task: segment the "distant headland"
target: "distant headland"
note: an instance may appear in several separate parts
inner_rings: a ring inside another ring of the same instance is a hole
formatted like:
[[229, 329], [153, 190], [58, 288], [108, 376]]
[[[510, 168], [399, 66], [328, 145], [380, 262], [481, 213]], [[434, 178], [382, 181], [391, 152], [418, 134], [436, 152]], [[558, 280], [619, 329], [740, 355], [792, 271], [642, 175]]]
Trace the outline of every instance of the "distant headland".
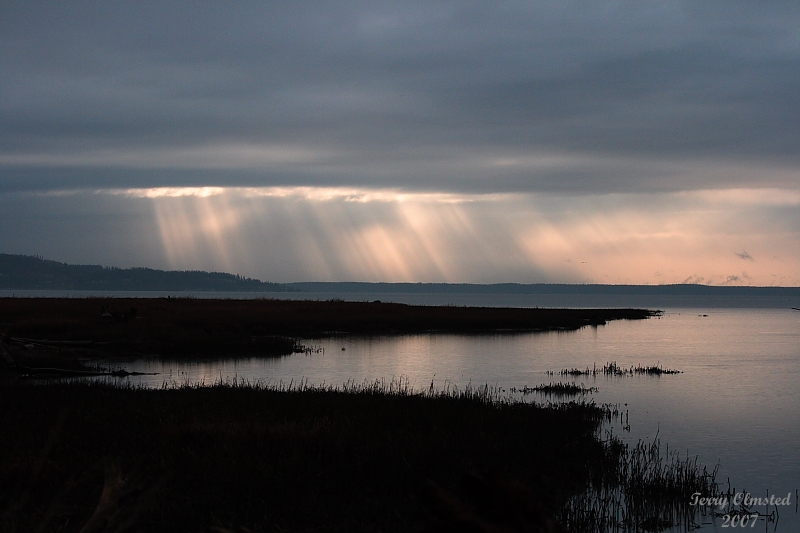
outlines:
[[0, 290], [76, 290], [119, 291], [178, 291], [273, 292], [295, 292], [299, 290], [282, 284], [267, 282], [228, 273], [196, 271], [167, 271], [141, 267], [129, 268], [106, 267], [98, 265], [71, 265], [34, 256], [0, 254]]

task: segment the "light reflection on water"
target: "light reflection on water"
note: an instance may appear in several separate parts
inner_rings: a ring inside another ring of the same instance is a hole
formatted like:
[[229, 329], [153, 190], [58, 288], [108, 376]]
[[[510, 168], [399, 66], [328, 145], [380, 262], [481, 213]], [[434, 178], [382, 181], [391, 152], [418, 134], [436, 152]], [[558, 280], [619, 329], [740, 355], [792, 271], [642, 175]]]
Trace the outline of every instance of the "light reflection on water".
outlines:
[[[250, 382], [285, 383], [307, 380], [311, 384], [340, 385], [344, 383], [405, 378], [417, 389], [427, 389], [433, 381], [438, 388], [488, 384], [504, 391], [556, 381], [581, 383], [600, 389], [590, 397], [596, 402], [616, 404], [628, 411], [631, 431], [626, 434], [618, 425], [613, 432], [630, 440], [658, 438], [671, 449], [698, 456], [705, 465], [721, 464], [719, 481], [729, 477], [738, 490], [744, 488], [755, 495], [791, 493], [792, 509], [782, 509], [778, 531], [800, 530], [800, 521], [795, 511], [795, 490], [800, 484], [800, 319], [800, 312], [777, 309], [673, 309], [662, 317], [643, 321], [615, 321], [601, 327], [563, 333], [475, 336], [445, 335], [414, 335], [398, 337], [313, 339], [304, 342], [322, 352], [273, 359], [222, 360], [199, 363], [168, 363], [137, 361], [124, 366], [131, 371], [160, 372], [155, 376], [130, 377], [131, 383], [157, 387], [167, 383], [208, 383], [239, 378]], [[657, 376], [573, 377], [557, 375], [561, 369], [601, 366], [613, 360], [621, 367], [656, 365], [681, 370], [682, 374]]]

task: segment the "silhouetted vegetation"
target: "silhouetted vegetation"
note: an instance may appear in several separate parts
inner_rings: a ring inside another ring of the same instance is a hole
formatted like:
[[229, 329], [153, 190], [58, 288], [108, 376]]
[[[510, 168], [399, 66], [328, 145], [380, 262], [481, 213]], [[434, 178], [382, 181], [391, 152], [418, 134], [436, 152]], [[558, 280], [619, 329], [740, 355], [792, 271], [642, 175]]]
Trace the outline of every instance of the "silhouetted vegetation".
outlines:
[[[0, 426], [5, 437], [0, 440], [0, 527], [6, 532], [57, 531], [173, 532], [178, 531], [564, 531], [557, 518], [574, 532], [607, 531], [621, 511], [636, 509], [637, 521], [661, 519], [678, 502], [689, 503], [691, 491], [715, 491], [714, 478], [692, 461], [679, 462], [674, 469], [657, 467], [652, 448], [631, 450], [617, 439], [599, 440], [599, 428], [611, 411], [589, 403], [569, 403], [546, 407], [499, 399], [489, 388], [416, 394], [403, 383], [374, 383], [339, 391], [301, 386], [280, 389], [236, 384], [146, 391], [91, 383], [28, 385], [13, 381], [0, 385]], [[611, 519], [601, 524], [596, 511], [618, 493], [638, 500], [605, 512]]]
[[[599, 390], [595, 387], [585, 387], [583, 384], [579, 385], [575, 383], [563, 383], [559, 382], [555, 383], [551, 383], [530, 387], [526, 386], [518, 391], [524, 394], [530, 394], [536, 392], [547, 395], [558, 396], [573, 396], [581, 394], [590, 394]], [[516, 389], [512, 389], [512, 392], [516, 392]]]
[[660, 442], [657, 438], [651, 442], [640, 441], [632, 447], [613, 438], [607, 442], [608, 460], [601, 476], [593, 480], [589, 489], [571, 500], [562, 512], [562, 519], [574, 531], [609, 532], [658, 532], [674, 526], [682, 526], [681, 530], [690, 531], [697, 528], [698, 513], [710, 513], [711, 509], [694, 507], [687, 504], [687, 496], [697, 494], [718, 496], [722, 493], [716, 481], [718, 466], [710, 470], [697, 462], [697, 457], [691, 458], [667, 449], [663, 451]]
[[0, 289], [57, 290], [172, 291], [222, 291], [283, 292], [300, 290], [280, 284], [267, 282], [228, 273], [193, 271], [168, 271], [146, 268], [127, 268], [105, 267], [97, 265], [72, 265], [44, 259], [40, 257], [8, 254], [0, 254]]
[[[615, 362], [610, 362], [599, 368], [595, 367], [591, 368], [579, 369], [575, 368], [569, 369], [562, 369], [559, 374], [565, 376], [596, 376], [600, 375], [613, 376], [648, 375], [678, 374], [682, 372], [674, 369], [666, 369], [659, 365], [644, 366], [638, 365], [629, 367], [621, 367]], [[551, 376], [554, 372], [548, 372]]]
[[[434, 332], [471, 333], [573, 330], [586, 325], [617, 319], [642, 319], [655, 315], [653, 311], [629, 309], [599, 309], [591, 310], [557, 309], [477, 308], [438, 306], [419, 306], [391, 303], [329, 301], [245, 300], [150, 298], [79, 299], [37, 298], [0, 298], [0, 333], [22, 342], [47, 340], [46, 348], [64, 355], [113, 357], [117, 356], [220, 357], [248, 355], [281, 356], [303, 348], [297, 345], [297, 339], [334, 335], [365, 335]], [[69, 345], [64, 341], [93, 341], [82, 345]]]

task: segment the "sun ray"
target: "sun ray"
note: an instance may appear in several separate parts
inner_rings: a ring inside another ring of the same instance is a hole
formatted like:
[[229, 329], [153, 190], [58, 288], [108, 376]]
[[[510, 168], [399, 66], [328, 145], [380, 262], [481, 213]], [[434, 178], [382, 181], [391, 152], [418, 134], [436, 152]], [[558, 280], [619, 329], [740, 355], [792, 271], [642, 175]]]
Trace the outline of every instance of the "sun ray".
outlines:
[[608, 195], [600, 198], [521, 194], [487, 195], [464, 195], [347, 188], [241, 188], [201, 187], [92, 191], [94, 195], [112, 194], [151, 204], [161, 249], [171, 268], [225, 270], [275, 280], [317, 279], [321, 280], [486, 282], [511, 280], [525, 282], [679, 283], [692, 279], [714, 284], [798, 284], [798, 275], [791, 266], [800, 260], [800, 247], [785, 244], [800, 242], [800, 195], [791, 190], [782, 195], [770, 189], [749, 191], [731, 190], [659, 195]]

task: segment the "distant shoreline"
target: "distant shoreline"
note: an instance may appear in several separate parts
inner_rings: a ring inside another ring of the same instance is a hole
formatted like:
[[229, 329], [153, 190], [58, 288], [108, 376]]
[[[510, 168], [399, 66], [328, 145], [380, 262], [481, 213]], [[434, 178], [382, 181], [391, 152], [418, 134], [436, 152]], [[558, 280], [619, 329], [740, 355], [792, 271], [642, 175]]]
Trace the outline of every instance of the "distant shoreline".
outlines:
[[715, 296], [724, 295], [747, 296], [800, 296], [800, 287], [740, 286], [714, 286], [694, 284], [637, 285], [541, 283], [498, 283], [484, 284], [462, 283], [417, 283], [395, 282], [289, 282], [282, 285], [304, 292], [390, 293], [430, 293], [493, 294], [548, 294], [571, 295], [577, 294], [592, 295], [651, 295], [674, 296]]
[[403, 303], [411, 305], [479, 307], [544, 308], [568, 308], [575, 309], [598, 308], [628, 308], [659, 309], [669, 313], [692, 309], [701, 309], [707, 312], [717, 309], [787, 309], [800, 307], [800, 289], [794, 293], [757, 293], [753, 295], [720, 294], [714, 295], [626, 294], [564, 294], [550, 293], [534, 294], [446, 292], [355, 292], [333, 291], [325, 292], [171, 291], [27, 290], [0, 290], [0, 298], [34, 299], [49, 298], [77, 299], [98, 298], [124, 298], [140, 300], [166, 298], [184, 298], [219, 300], [253, 300], [274, 299], [323, 301], [336, 299], [354, 302], [367, 302], [377, 300], [388, 303]]
[[247, 293], [332, 293], [355, 294], [445, 294], [500, 295], [565, 295], [699, 297], [793, 298], [800, 303], [800, 287], [764, 286], [715, 286], [685, 283], [660, 285], [555, 283], [516, 283], [512, 282], [490, 283], [306, 281], [278, 283], [267, 282], [230, 273], [198, 271], [161, 270], [141, 267], [128, 268], [108, 267], [97, 265], [77, 265], [48, 260], [41, 257], [0, 253], [0, 293], [40, 291], [49, 292], [61, 291], [86, 292], [136, 292]]

